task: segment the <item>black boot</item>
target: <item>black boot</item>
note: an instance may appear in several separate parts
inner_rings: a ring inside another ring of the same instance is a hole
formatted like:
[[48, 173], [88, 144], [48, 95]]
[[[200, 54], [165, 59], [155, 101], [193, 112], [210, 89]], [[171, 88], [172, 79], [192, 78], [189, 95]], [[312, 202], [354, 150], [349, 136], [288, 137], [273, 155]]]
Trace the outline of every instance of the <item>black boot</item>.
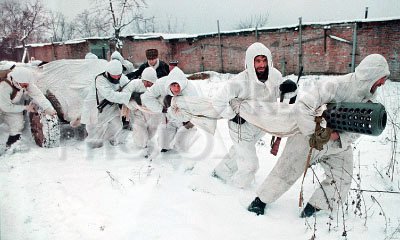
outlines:
[[256, 213], [258, 215], [264, 215], [264, 211], [266, 206], [266, 203], [262, 202], [259, 198], [260, 197], [256, 197], [253, 201], [249, 206], [247, 209], [248, 211]]
[[309, 203], [307, 203], [307, 204], [301, 213], [300, 217], [303, 218], [309, 217], [314, 215], [317, 212], [321, 210], [313, 206]]
[[123, 129], [132, 130], [132, 129], [130, 125], [130, 121], [127, 120], [126, 117], [122, 117]]
[[17, 141], [20, 140], [20, 134], [16, 134], [16, 135], [9, 136], [7, 141], [6, 143], [6, 147], [8, 148]]

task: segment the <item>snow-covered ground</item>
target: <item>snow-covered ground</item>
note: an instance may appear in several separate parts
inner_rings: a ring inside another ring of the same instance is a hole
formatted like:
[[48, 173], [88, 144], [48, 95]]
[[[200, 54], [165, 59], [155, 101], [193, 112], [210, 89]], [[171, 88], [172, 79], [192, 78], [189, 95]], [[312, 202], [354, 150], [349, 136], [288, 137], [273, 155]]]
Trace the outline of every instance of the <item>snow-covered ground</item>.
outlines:
[[[60, 148], [45, 149], [35, 146], [27, 130], [24, 134], [25, 141], [30, 147], [29, 152], [0, 156], [0, 240], [32, 240], [108, 239], [165, 240], [211, 240], [310, 239], [315, 233], [316, 239], [343, 239], [342, 235], [345, 230], [349, 239], [400, 239], [400, 213], [398, 209], [400, 194], [394, 193], [351, 191], [343, 215], [341, 210], [333, 213], [318, 213], [316, 218], [303, 219], [299, 218], [298, 198], [300, 190], [300, 180], [275, 203], [268, 206], [264, 216], [258, 216], [245, 210], [255, 196], [255, 191], [278, 159], [269, 153], [270, 136], [266, 135], [256, 148], [261, 163], [252, 188], [247, 190], [236, 189], [210, 176], [213, 169], [227, 152], [231, 144], [226, 121], [220, 120], [214, 137], [199, 129], [195, 143], [188, 153], [160, 153], [154, 138], [150, 159], [142, 158], [129, 135], [126, 144], [117, 146], [107, 145], [99, 149], [89, 150], [84, 143], [75, 139], [63, 140]], [[383, 134], [378, 137], [363, 136], [354, 146], [355, 165], [353, 187], [367, 190], [400, 192], [398, 156], [394, 156], [396, 161], [390, 169], [392, 153], [399, 153], [399, 148], [393, 150], [393, 126], [389, 123]], [[386, 105], [389, 112], [389, 119], [398, 124], [400, 83], [388, 83], [380, 92], [379, 100]], [[229, 75], [212, 74], [211, 80], [195, 81], [206, 96], [211, 96], [222, 80], [229, 79]], [[318, 185], [309, 170], [304, 185], [304, 194], [306, 201]], [[0, 141], [5, 143], [6, 135], [4, 125], [0, 125]], [[322, 171], [317, 165], [314, 169], [322, 179]], [[301, 79], [322, 78], [326, 76], [308, 76]]]

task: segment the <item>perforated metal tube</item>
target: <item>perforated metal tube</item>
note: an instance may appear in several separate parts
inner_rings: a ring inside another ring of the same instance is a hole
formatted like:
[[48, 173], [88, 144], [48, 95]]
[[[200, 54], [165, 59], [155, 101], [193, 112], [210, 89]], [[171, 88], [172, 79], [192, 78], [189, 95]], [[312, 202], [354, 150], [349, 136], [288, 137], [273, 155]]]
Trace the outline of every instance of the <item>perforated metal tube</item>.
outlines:
[[323, 116], [327, 122], [327, 126], [333, 129], [338, 131], [353, 132], [363, 134], [376, 136], [380, 135], [386, 126], [387, 118], [387, 114], [385, 108], [382, 104], [378, 103], [353, 103], [343, 102], [341, 103], [331, 103], [327, 104], [327, 110], [324, 111]]

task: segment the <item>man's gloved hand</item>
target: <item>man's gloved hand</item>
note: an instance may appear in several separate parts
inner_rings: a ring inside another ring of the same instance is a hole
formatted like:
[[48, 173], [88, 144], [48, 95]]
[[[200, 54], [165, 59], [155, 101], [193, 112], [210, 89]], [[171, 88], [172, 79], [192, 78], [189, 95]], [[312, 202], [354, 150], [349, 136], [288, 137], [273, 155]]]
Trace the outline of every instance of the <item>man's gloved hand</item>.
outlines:
[[78, 117], [78, 118], [70, 122], [70, 126], [74, 128], [75, 128], [81, 125], [80, 121], [81, 121], [80, 117]]
[[133, 99], [138, 105], [142, 105], [141, 96], [143, 93], [144, 92], [132, 92], [130, 100], [131, 98], [131, 100]]
[[126, 77], [131, 80], [134, 79], [138, 78], [138, 77], [135, 72], [131, 72], [131, 73], [126, 74]]
[[291, 80], [287, 79], [289, 80], [286, 80], [282, 83], [280, 84], [279, 88], [280, 92], [284, 94], [296, 91], [297, 87], [297, 84]]
[[172, 96], [170, 95], [166, 95], [164, 98], [163, 103], [164, 107], [169, 108], [171, 106]]
[[323, 128], [321, 127], [313, 134], [309, 140], [309, 143], [310, 147], [314, 148], [320, 151], [323, 149], [323, 145], [324, 145], [330, 140], [331, 136], [331, 133], [334, 131], [330, 128]]
[[183, 125], [186, 129], [190, 129], [194, 127], [194, 124], [189, 121], [185, 122], [183, 122]]
[[240, 125], [246, 122], [246, 120], [239, 116], [241, 115], [238, 114], [233, 118], [229, 120], [232, 121]]
[[168, 112], [168, 108], [171, 106], [172, 96], [168, 95], [166, 95], [163, 100], [163, 106], [162, 113], [166, 113]]

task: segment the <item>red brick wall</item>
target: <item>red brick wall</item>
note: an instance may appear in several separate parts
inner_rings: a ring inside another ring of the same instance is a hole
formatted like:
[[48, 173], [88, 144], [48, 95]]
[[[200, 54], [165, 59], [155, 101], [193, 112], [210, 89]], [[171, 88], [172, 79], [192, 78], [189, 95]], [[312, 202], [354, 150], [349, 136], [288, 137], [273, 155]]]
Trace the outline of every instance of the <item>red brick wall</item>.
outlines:
[[132, 41], [126, 40], [123, 47], [122, 54], [124, 58], [129, 60], [130, 61], [137, 67], [139, 66], [146, 61], [145, 50], [150, 48], [154, 48], [158, 49], [159, 53], [159, 57], [161, 60], [170, 59], [168, 56], [170, 55], [170, 50], [168, 44], [159, 39], [150, 39], [152, 40], [148, 40]]
[[358, 54], [357, 63], [363, 58], [367, 55], [373, 53], [379, 53], [385, 56], [388, 62], [391, 74], [391, 78], [394, 79], [400, 80], [400, 20], [395, 21], [390, 21], [385, 24], [381, 24], [380, 22], [373, 22], [366, 24], [361, 24], [358, 29], [358, 36], [357, 45], [358, 43], [357, 54]]
[[[181, 39], [165, 40], [161, 38], [136, 40], [125, 39], [122, 52], [123, 56], [138, 66], [145, 61], [145, 50], [149, 48], [157, 48], [159, 52], [159, 58], [167, 62], [171, 60], [179, 60], [179, 65], [187, 74], [207, 70], [222, 71], [220, 56], [219, 39], [217, 34], [201, 35], [194, 39]], [[339, 23], [327, 25], [309, 25], [303, 26], [302, 33], [303, 64], [305, 74], [345, 74], [351, 71], [353, 29], [354, 23]], [[264, 43], [272, 52], [275, 67], [286, 75], [298, 72], [299, 33], [298, 28], [291, 28], [264, 30], [257, 33], [253, 31], [221, 34], [221, 42], [223, 47], [222, 54], [224, 72], [238, 73], [244, 69], [244, 58], [247, 47], [256, 41]], [[356, 65], [366, 56], [373, 53], [379, 53], [385, 56], [388, 61], [391, 72], [391, 78], [400, 80], [400, 65], [399, 61], [400, 47], [400, 19], [387, 21], [367, 22], [358, 23], [357, 34]], [[83, 58], [89, 49], [89, 43], [81, 43], [55, 46], [55, 50], [48, 46], [37, 48], [31, 48], [31, 56], [47, 61], [52, 60], [55, 51], [55, 59], [70, 58]], [[329, 36], [335, 36], [346, 40], [349, 42], [339, 41]]]
[[[83, 43], [69, 44], [61, 44], [57, 43], [50, 45], [46, 45], [39, 47], [28, 47], [30, 56], [40, 60], [49, 62], [50, 61], [61, 59], [80, 59], [84, 58], [86, 54], [89, 50], [89, 42], [81, 42]], [[22, 48], [21, 50], [20, 54], [22, 54]]]
[[[344, 74], [351, 71], [353, 30], [354, 23], [340, 23], [328, 25], [304, 25], [302, 31], [303, 66], [305, 74]], [[247, 47], [256, 41], [264, 43], [273, 53], [274, 66], [286, 75], [298, 72], [299, 33], [297, 28], [290, 28], [286, 29], [276, 29], [258, 32], [257, 37], [255, 32], [245, 32], [224, 34], [221, 36], [223, 63], [224, 72], [238, 73], [244, 69], [244, 58]], [[179, 60], [179, 65], [185, 72], [190, 73], [206, 70], [221, 71], [221, 65], [218, 35], [199, 36], [197, 39], [181, 41], [141, 40], [126, 41], [124, 47], [128, 48], [134, 59], [145, 59], [144, 52], [146, 48], [158, 48], [160, 52], [160, 59], [167, 61], [174, 60]], [[399, 59], [400, 47], [400, 20], [390, 21], [357, 23], [356, 65], [366, 56], [373, 53], [380, 53], [386, 57], [390, 67], [392, 79], [400, 79]], [[337, 40], [336, 37], [346, 40], [346, 41]]]

